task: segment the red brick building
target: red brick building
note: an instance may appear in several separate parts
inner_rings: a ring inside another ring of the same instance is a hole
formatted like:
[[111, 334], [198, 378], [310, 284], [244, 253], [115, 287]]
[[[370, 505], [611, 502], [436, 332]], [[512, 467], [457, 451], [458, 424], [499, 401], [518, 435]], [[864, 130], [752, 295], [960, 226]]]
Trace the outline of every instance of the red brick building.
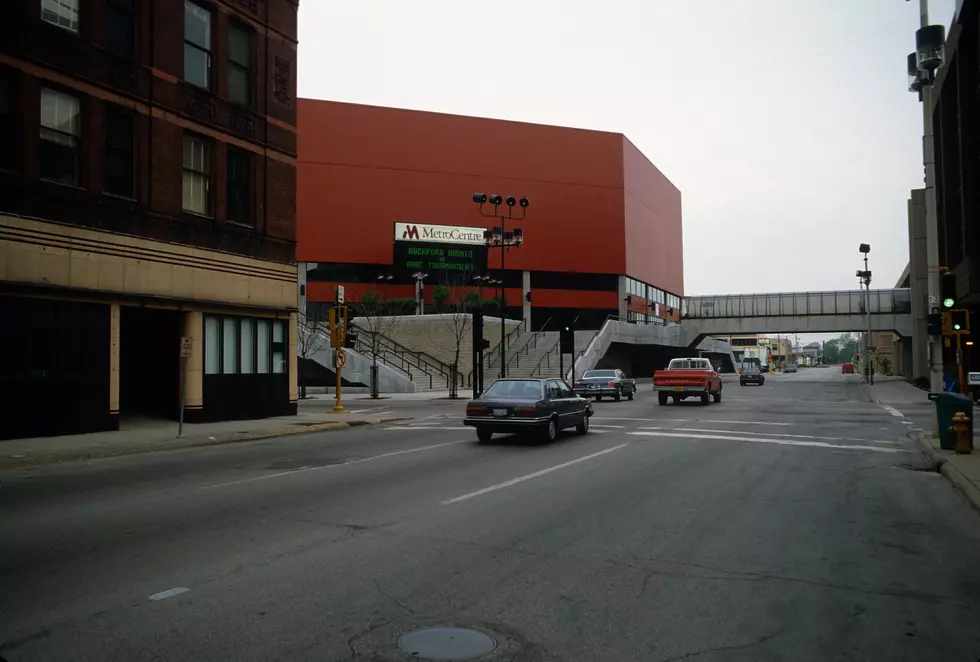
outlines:
[[[295, 408], [296, 269], [295, 248], [297, 0], [7, 0], [0, 35], [0, 339], [17, 354], [0, 369], [0, 400], [8, 414], [2, 434], [15, 437], [113, 428], [127, 412], [175, 417], [183, 367], [180, 347], [187, 347], [186, 417], [192, 421], [280, 414]], [[59, 416], [47, 414], [56, 402]]]
[[[487, 228], [500, 223], [480, 216], [471, 196], [477, 191], [527, 197], [531, 203], [525, 220], [506, 226], [523, 228], [525, 243], [506, 255], [506, 271], [500, 273], [500, 250], [491, 249], [485, 259], [488, 273], [505, 282], [508, 317], [527, 320], [534, 329], [557, 317], [578, 317], [578, 328], [597, 328], [608, 315], [677, 320], [683, 288], [681, 192], [622, 134], [305, 99], [299, 99], [298, 261], [310, 263], [306, 273], [308, 302], [331, 302], [336, 284], [344, 284], [348, 298], [355, 299], [366, 290], [377, 289], [380, 275], [388, 297], [413, 297], [415, 285], [411, 275], [393, 265], [394, 223], [406, 223]], [[425, 298], [430, 304], [434, 288], [425, 287]], [[438, 274], [431, 274], [427, 282], [438, 282]]]

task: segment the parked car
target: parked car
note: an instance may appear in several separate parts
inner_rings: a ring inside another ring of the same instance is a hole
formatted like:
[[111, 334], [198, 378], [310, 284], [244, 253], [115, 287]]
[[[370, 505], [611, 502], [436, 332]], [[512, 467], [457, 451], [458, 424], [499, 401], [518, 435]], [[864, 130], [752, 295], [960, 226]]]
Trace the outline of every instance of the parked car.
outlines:
[[628, 377], [620, 369], [599, 369], [597, 370], [588, 370], [582, 375], [581, 379], [573, 384], [573, 389], [576, 394], [585, 397], [594, 397], [596, 401], [601, 400], [603, 396], [610, 396], [619, 402], [623, 396], [632, 401], [636, 390], [636, 381]]
[[502, 379], [495, 381], [481, 396], [467, 403], [464, 424], [476, 428], [478, 439], [482, 442], [488, 442], [494, 433], [536, 433], [544, 436], [546, 440], [553, 441], [560, 430], [574, 426], [581, 435], [589, 431], [589, 419], [593, 413], [590, 399], [578, 397], [563, 379], [547, 379]]
[[740, 375], [740, 385], [743, 386], [750, 384], [764, 385], [765, 377], [763, 373], [758, 369], [745, 369]]
[[798, 373], [798, 368], [796, 364], [786, 364], [783, 368], [783, 373]]
[[853, 363], [843, 363], [841, 367], [842, 369], [842, 374], [854, 374], [855, 371]]
[[721, 375], [717, 373], [709, 360], [702, 358], [680, 358], [671, 360], [666, 370], [655, 371], [653, 376], [654, 390], [658, 392], [659, 405], [666, 405], [669, 397], [676, 403], [689, 397], [698, 397], [703, 404], [709, 404], [712, 399], [716, 402], [721, 402], [723, 384]]

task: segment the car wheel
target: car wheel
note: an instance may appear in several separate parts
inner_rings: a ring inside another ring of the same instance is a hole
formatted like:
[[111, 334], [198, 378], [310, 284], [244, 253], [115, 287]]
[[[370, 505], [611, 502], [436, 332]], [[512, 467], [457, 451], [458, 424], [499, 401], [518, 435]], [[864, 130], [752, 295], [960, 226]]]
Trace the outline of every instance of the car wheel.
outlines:
[[719, 385], [719, 390], [715, 393], [713, 394], [714, 402], [716, 403], [720, 403], [722, 398], [722, 393], [721, 388]]
[[764, 385], [764, 381], [766, 380], [762, 379], [761, 379], [759, 383], [760, 386]]
[[490, 441], [492, 437], [492, 433], [490, 430], [482, 429], [477, 429], [477, 436], [480, 443], [486, 443]]
[[601, 395], [597, 395], [595, 398], [596, 402], [603, 400]]
[[668, 399], [668, 395], [665, 393], [658, 393], [658, 401], [660, 405], [667, 405]]
[[580, 434], [586, 434], [589, 430], [589, 418], [587, 414], [583, 419], [581, 423], [576, 426], [576, 431]]
[[621, 401], [621, 392], [618, 388], [614, 396], [614, 401], [618, 402]]
[[740, 381], [740, 386], [745, 386], [746, 384], [746, 382], [744, 381]]
[[629, 401], [633, 401], [635, 392], [635, 388], [634, 390], [629, 390], [631, 391], [627, 394], [627, 398]]
[[558, 431], [558, 426], [557, 421], [554, 417], [548, 421], [547, 427], [546, 425], [544, 432], [544, 436], [545, 440], [549, 442], [553, 442], [557, 437]]
[[704, 391], [700, 396], [700, 400], [703, 405], [706, 405], [710, 403], [710, 396], [708, 391]]

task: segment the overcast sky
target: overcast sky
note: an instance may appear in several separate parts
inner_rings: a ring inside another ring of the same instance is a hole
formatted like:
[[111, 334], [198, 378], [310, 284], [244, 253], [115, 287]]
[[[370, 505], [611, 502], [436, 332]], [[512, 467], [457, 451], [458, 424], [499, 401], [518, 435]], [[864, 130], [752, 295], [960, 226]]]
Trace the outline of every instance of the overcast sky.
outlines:
[[[686, 294], [837, 289], [857, 287], [854, 271], [861, 267], [858, 243], [870, 243], [874, 287], [892, 287], [908, 259], [906, 202], [910, 188], [921, 186], [921, 106], [907, 87], [905, 64], [919, 21], [917, 0], [415, 0], [303, 0], [300, 5], [299, 88], [300, 96], [614, 131], [626, 134], [683, 193]], [[955, 0], [930, 0], [931, 22], [950, 25]]]

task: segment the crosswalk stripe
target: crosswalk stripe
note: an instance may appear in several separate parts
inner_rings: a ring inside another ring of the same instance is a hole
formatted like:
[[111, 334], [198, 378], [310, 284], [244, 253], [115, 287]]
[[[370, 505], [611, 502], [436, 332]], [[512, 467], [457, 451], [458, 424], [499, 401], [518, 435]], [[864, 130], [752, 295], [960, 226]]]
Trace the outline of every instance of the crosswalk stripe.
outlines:
[[828, 448], [847, 450], [863, 450], [886, 453], [907, 452], [903, 449], [886, 448], [874, 446], [835, 444], [817, 441], [799, 441], [784, 439], [777, 439], [724, 435], [686, 434], [677, 432], [636, 431], [625, 433], [636, 436], [652, 436], [699, 439], [704, 440], [727, 440], [757, 443]]
[[790, 434], [782, 433], [769, 433], [755, 432], [747, 433], [743, 431], [691, 428], [639, 427], [640, 430], [674, 431], [685, 432], [698, 432], [736, 434], [751, 434], [756, 436], [771, 437], [780, 437], [806, 439], [813, 439], [835, 441], [855, 441], [867, 443], [874, 443], [900, 445], [902, 441], [874, 440], [858, 438], [834, 437]]

